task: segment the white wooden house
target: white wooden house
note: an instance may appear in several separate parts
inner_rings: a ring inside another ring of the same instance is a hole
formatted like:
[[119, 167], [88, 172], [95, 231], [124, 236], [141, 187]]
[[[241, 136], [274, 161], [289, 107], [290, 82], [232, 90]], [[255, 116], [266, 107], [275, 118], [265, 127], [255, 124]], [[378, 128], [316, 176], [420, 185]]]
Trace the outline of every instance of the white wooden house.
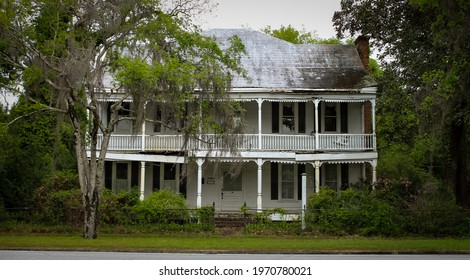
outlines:
[[[368, 74], [356, 47], [351, 45], [295, 45], [256, 31], [241, 29], [217, 29], [208, 31], [206, 35], [215, 36], [221, 44], [233, 35], [239, 36], [245, 45], [248, 55], [242, 59], [242, 63], [252, 81], [235, 76], [232, 83], [231, 98], [242, 101], [246, 113], [244, 123], [245, 131], [238, 147], [242, 159], [225, 154], [216, 159], [219, 165], [215, 168], [215, 159], [208, 155], [208, 147], [201, 145], [187, 154], [189, 159], [180, 155], [185, 137], [173, 131], [156, 129], [154, 123], [145, 122], [140, 133], [133, 133], [130, 120], [117, 123], [110, 141], [105, 168], [105, 185], [117, 192], [130, 190], [132, 186], [139, 186], [142, 199], [158, 189], [167, 188], [183, 194], [191, 207], [198, 207], [215, 204], [216, 210], [239, 210], [245, 201], [249, 208], [258, 210], [280, 207], [289, 210], [299, 210], [301, 206], [301, 173], [307, 173], [307, 196], [317, 192], [322, 185], [337, 188], [356, 183], [365, 177], [375, 182], [377, 157], [375, 127], [375, 102], [376, 88], [367, 81]], [[235, 163], [243, 165], [238, 175], [232, 176], [230, 165]], [[157, 115], [153, 106], [147, 106], [147, 116]], [[113, 99], [107, 96], [102, 102], [103, 108]], [[217, 151], [217, 142], [211, 148]]]

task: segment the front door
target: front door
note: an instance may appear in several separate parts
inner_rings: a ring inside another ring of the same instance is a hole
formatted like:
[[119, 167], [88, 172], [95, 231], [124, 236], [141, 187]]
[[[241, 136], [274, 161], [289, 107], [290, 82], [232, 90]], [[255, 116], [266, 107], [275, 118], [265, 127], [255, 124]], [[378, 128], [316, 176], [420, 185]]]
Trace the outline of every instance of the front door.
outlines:
[[244, 192], [243, 187], [242, 172], [235, 173], [227, 171], [223, 173], [223, 177], [221, 189], [221, 210], [234, 211], [239, 211], [244, 202]]

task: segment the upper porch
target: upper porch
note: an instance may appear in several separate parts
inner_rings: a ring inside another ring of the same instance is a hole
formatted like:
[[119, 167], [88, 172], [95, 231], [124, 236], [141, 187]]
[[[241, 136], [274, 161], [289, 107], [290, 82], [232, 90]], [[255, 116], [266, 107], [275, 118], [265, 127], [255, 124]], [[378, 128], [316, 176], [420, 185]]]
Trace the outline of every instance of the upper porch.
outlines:
[[[244, 134], [234, 135], [230, 140], [234, 142], [239, 151], [260, 151], [303, 152], [336, 151], [340, 152], [359, 151], [376, 151], [376, 134], [330, 134], [302, 135], [257, 134]], [[218, 136], [212, 134], [202, 135], [200, 139], [186, 139], [184, 135], [123, 135], [113, 134], [110, 139], [108, 149], [109, 151], [138, 152], [153, 152], [157, 153], [162, 152], [197, 151], [219, 151], [227, 148]], [[97, 149], [101, 149], [101, 136], [99, 136]]]

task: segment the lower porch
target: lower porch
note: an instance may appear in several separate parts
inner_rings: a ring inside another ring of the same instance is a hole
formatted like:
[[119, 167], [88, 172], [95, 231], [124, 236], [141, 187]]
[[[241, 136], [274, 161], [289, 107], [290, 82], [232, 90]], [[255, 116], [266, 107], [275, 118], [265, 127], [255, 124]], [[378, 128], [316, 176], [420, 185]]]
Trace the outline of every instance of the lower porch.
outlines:
[[329, 162], [325, 161], [307, 162], [296, 162], [268, 160], [259, 160], [234, 163], [209, 161], [199, 159], [194, 162], [184, 163], [124, 161], [123, 160], [107, 161], [105, 165], [105, 186], [115, 192], [130, 191], [131, 187], [137, 187], [140, 191], [140, 196], [142, 200], [155, 191], [162, 189], [169, 189], [184, 196], [190, 208], [197, 208], [213, 205], [217, 212], [227, 212], [240, 211], [244, 205], [248, 209], [260, 212], [269, 209], [280, 208], [293, 213], [300, 213], [302, 209], [302, 174], [305, 174], [305, 198], [319, 191], [319, 186], [327, 186], [339, 191], [360, 182], [365, 178], [371, 176], [369, 171], [375, 170], [374, 162]]

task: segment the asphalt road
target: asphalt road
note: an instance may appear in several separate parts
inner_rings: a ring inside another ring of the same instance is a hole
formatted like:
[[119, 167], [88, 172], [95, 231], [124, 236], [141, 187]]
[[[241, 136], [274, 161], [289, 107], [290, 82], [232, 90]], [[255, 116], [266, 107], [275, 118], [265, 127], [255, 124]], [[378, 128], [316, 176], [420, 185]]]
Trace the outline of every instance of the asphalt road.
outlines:
[[309, 254], [207, 254], [185, 253], [144, 253], [122, 252], [95, 252], [73, 251], [32, 251], [10, 250], [0, 250], [0, 260], [470, 260], [470, 255], [442, 254], [436, 255], [388, 254], [317, 254], [313, 255]]

